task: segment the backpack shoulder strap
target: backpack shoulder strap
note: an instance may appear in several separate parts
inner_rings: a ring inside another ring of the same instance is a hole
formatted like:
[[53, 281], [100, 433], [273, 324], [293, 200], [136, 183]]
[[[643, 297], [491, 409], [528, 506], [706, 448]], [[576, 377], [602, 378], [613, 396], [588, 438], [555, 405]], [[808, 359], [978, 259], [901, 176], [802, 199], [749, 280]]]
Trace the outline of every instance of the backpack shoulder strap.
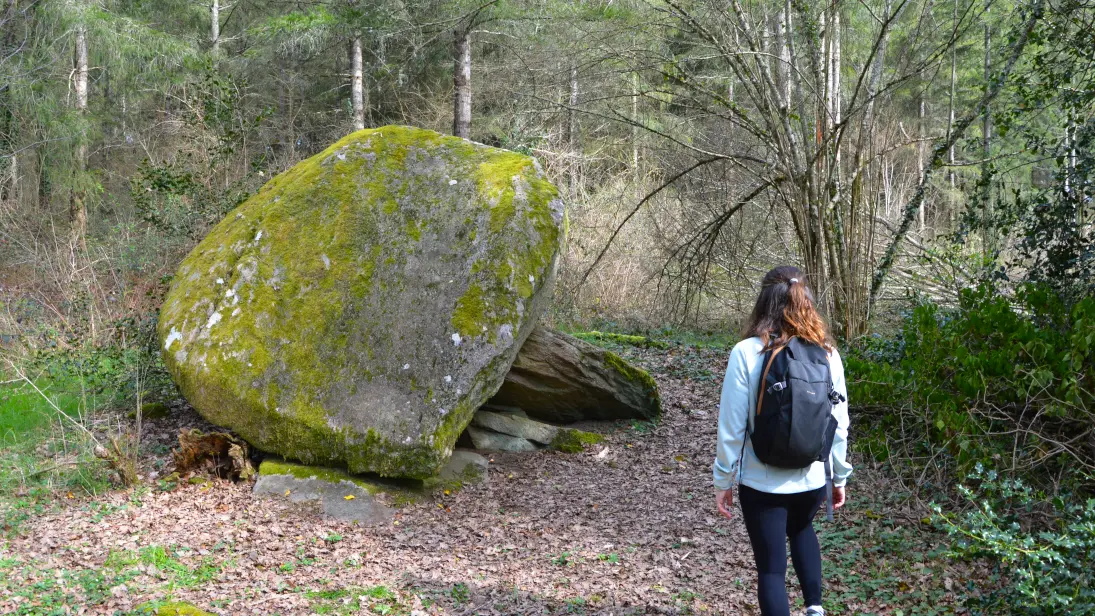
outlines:
[[759, 393], [756, 411], [756, 414], [759, 415], [761, 411], [766, 388], [765, 389], [766, 380], [773, 362], [777, 355], [786, 348], [786, 346], [782, 346], [772, 352], [767, 362], [762, 374], [759, 385]]

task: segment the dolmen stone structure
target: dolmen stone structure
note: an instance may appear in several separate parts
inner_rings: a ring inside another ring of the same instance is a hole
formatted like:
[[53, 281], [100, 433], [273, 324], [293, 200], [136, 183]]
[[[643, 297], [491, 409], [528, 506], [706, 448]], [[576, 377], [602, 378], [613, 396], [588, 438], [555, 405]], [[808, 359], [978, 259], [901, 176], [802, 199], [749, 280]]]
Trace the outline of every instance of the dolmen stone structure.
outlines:
[[416, 128], [392, 126], [355, 132], [278, 176], [221, 221], [182, 262], [161, 309], [158, 333], [165, 364], [184, 396], [210, 422], [233, 430], [255, 447], [290, 460], [389, 477], [428, 479], [441, 470], [478, 409], [497, 395], [496, 405], [519, 407], [529, 416], [563, 423], [585, 418], [653, 417], [660, 411], [656, 387], [646, 373], [591, 345], [535, 326], [550, 298], [565, 226], [564, 204], [536, 161], [531, 157]]

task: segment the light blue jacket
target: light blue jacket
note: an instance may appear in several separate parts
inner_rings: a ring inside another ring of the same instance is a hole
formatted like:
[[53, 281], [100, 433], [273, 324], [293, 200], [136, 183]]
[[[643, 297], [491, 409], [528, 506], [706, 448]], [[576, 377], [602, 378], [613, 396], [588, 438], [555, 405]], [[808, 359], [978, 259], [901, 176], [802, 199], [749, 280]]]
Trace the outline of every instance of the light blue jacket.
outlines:
[[[757, 394], [764, 366], [763, 342], [758, 338], [754, 337], [742, 341], [735, 346], [730, 355], [720, 401], [717, 450], [713, 470], [714, 484], [717, 489], [729, 489], [734, 482], [736, 472], [740, 471], [740, 482], [748, 487], [768, 493], [787, 494], [808, 491], [824, 487], [826, 480], [823, 462], [816, 462], [804, 469], [782, 469], [766, 465], [757, 458], [750, 442], [746, 442], [746, 424], [756, 413]], [[846, 459], [849, 418], [847, 401], [832, 407], [838, 423], [831, 456], [834, 486], [844, 486], [852, 470]], [[834, 389], [847, 399], [847, 391], [843, 366], [839, 353], [834, 349], [829, 357]]]

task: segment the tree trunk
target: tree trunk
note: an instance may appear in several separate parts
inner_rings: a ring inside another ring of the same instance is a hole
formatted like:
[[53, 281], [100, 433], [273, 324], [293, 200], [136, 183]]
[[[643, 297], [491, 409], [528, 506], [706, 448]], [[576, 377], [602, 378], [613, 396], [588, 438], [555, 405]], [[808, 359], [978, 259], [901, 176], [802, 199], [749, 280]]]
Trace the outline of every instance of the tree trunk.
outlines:
[[[6, 201], [14, 198], [18, 180], [18, 162], [16, 153], [14, 96], [10, 84], [0, 85], [0, 201]], [[1, 41], [0, 53], [6, 56], [17, 44], [15, 27], [7, 27]], [[18, 0], [11, 0], [5, 13], [0, 14], [0, 23], [9, 23], [14, 20], [19, 9]]]
[[[1077, 154], [1075, 146], [1075, 140], [1076, 132], [1075, 121], [1071, 111], [1069, 111], [1064, 133], [1064, 142], [1067, 154], [1066, 161], [1064, 188], [1066, 198], [1075, 200], [1075, 197], [1071, 194], [1072, 180], [1075, 173], [1077, 158]], [[1082, 207], [1076, 207], [1077, 217], [1074, 221], [1078, 224], [1081, 222], [1079, 217], [1082, 213]]]
[[360, 36], [354, 36], [352, 43], [352, 88], [353, 120], [354, 130], [362, 130], [365, 126], [365, 114], [363, 64], [363, 57], [362, 40]]
[[639, 162], [639, 137], [637, 124], [639, 120], [638, 113], [639, 85], [639, 78], [638, 73], [632, 73], [631, 117], [632, 117], [631, 137], [632, 153], [632, 171], [637, 185]]
[[772, 55], [779, 94], [782, 98], [781, 105], [789, 107], [791, 103], [791, 96], [792, 78], [790, 70], [790, 53], [788, 40], [791, 35], [790, 22], [791, 17], [788, 11], [782, 9], [776, 14], [775, 32]]
[[[982, 185], [983, 230], [984, 236], [983, 240], [986, 259], [995, 259], [997, 244], [992, 186], [992, 170], [990, 160], [992, 123], [991, 102], [985, 105], [983, 118]], [[988, 21], [988, 9], [985, 13], [984, 38], [984, 81], [986, 90], [990, 87], [991, 73], [991, 30]]]
[[211, 9], [211, 24], [210, 36], [211, 44], [211, 52], [214, 57], [218, 54], [220, 41], [220, 7], [219, 0], [212, 0]]
[[[954, 126], [955, 118], [955, 98], [957, 78], [957, 45], [952, 45], [951, 52], [951, 67], [950, 82], [948, 102], [948, 116], [947, 137], [949, 141]], [[956, 175], [954, 171], [955, 155], [955, 150], [953, 144], [948, 150], [948, 162], [950, 166], [948, 173], [949, 182], [953, 190], [956, 186]], [[957, 28], [958, 18], [958, 0], [955, 0], [953, 11], [953, 28]]]
[[453, 131], [454, 136], [465, 138], [470, 138], [471, 113], [471, 60], [470, 27], [462, 28], [454, 30], [454, 108]]
[[831, 71], [833, 83], [832, 89], [833, 97], [833, 116], [835, 124], [840, 124], [842, 120], [841, 114], [842, 102], [841, 88], [842, 84], [841, 72], [842, 68], [842, 47], [841, 20], [839, 10], [834, 8], [832, 29], [833, 53], [833, 66]]
[[572, 63], [570, 71], [570, 89], [567, 122], [567, 137], [570, 160], [569, 179], [569, 188], [571, 201], [575, 202], [577, 198], [580, 157], [578, 139], [578, 131], [576, 109], [578, 102], [579, 87], [577, 63]]
[[[86, 117], [88, 102], [88, 59], [86, 27], [82, 23], [76, 26], [75, 35], [75, 106], [80, 115]], [[72, 191], [70, 205], [70, 223], [72, 236], [80, 245], [84, 245], [87, 223], [87, 216], [85, 198], [82, 188], [77, 187]], [[76, 150], [76, 181], [78, 185], [84, 182], [83, 176], [87, 168], [87, 130], [81, 127]]]
[[[919, 96], [918, 113], [918, 137], [919, 141], [917, 147], [917, 169], [923, 169], [925, 161], [926, 137], [925, 125], [926, 105], [925, 98], [922, 90]], [[923, 236], [926, 224], [926, 212], [927, 206], [926, 204], [918, 210], [918, 222], [920, 235]], [[921, 183], [925, 180], [922, 175], [919, 179]]]
[[[840, 10], [834, 1], [828, 24], [828, 65], [827, 69], [828, 77], [827, 87], [828, 95], [828, 107], [829, 133], [828, 138], [833, 147], [837, 146], [837, 137], [833, 133], [840, 125], [840, 108], [841, 104], [840, 89]], [[832, 166], [829, 171], [831, 182], [839, 182], [840, 172], [840, 152], [839, 148], [832, 153]]]
[[[838, 6], [834, 3], [831, 31], [832, 57], [832, 65], [830, 70], [831, 82], [831, 116], [834, 128], [839, 126], [842, 122], [841, 69], [842, 65], [841, 32], [841, 20]], [[840, 151], [838, 146], [833, 156], [834, 164], [832, 175], [835, 181], [839, 182], [840, 174]]]
[[11, 101], [10, 88], [0, 88], [0, 202], [14, 200], [18, 183], [18, 158], [15, 152], [14, 127], [14, 115], [11, 108]]
[[[727, 86], [727, 100], [732, 104], [735, 100], [735, 78], [734, 71], [732, 70], [727, 72], [728, 81]], [[732, 49], [736, 50], [740, 48], [739, 36], [736, 27], [732, 32], [733, 38], [733, 44]]]
[[14, 134], [15, 126], [10, 86], [0, 86], [0, 201], [6, 201], [13, 198], [18, 176]]

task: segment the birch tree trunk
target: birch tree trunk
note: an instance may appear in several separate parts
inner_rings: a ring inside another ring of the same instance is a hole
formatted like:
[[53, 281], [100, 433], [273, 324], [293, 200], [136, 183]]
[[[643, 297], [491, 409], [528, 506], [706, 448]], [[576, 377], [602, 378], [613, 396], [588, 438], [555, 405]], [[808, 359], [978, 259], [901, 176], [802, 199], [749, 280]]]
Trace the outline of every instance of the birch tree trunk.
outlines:
[[790, 106], [791, 100], [791, 82], [789, 40], [791, 36], [790, 15], [788, 11], [782, 9], [776, 14], [775, 33], [773, 41], [772, 57], [780, 95], [783, 99], [779, 102], [785, 106]]
[[639, 120], [638, 113], [639, 85], [639, 77], [637, 73], [632, 73], [631, 115], [632, 122], [631, 131], [632, 159], [632, 170], [637, 184], [639, 164], [639, 137], [637, 124]]
[[[83, 247], [85, 241], [87, 222], [86, 197], [81, 186], [84, 180], [83, 176], [87, 168], [87, 137], [86, 130], [82, 130], [82, 134], [78, 138], [76, 157], [77, 186], [72, 190], [70, 204], [70, 223], [73, 238]], [[75, 27], [75, 65], [74, 69], [75, 81], [75, 107], [81, 116], [86, 117], [88, 104], [88, 59], [86, 26], [82, 22]]]
[[471, 60], [470, 27], [457, 28], [454, 32], [454, 107], [453, 132], [454, 136], [465, 138], [470, 138], [471, 113]]
[[354, 131], [365, 129], [365, 108], [363, 68], [363, 57], [362, 40], [360, 36], [355, 35], [352, 42], [352, 89], [353, 121]]
[[572, 63], [570, 70], [570, 87], [567, 123], [567, 139], [570, 159], [569, 172], [569, 187], [570, 197], [572, 202], [577, 199], [578, 182], [580, 159], [576, 110], [578, 102], [579, 88], [577, 63]]
[[832, 111], [835, 124], [840, 124], [842, 120], [841, 111], [843, 102], [841, 93], [842, 83], [842, 48], [841, 17], [838, 9], [834, 8], [833, 19], [833, 32], [832, 36], [833, 46], [833, 66], [831, 71], [833, 83], [832, 91], [833, 93], [833, 107]]
[[[950, 83], [948, 101], [948, 121], [946, 137], [949, 141], [954, 126], [955, 118], [955, 99], [957, 79], [957, 44], [951, 47], [951, 64]], [[949, 165], [948, 174], [949, 182], [952, 189], [956, 188], [956, 176], [954, 171], [955, 155], [954, 145], [952, 144], [948, 150], [948, 161]], [[953, 10], [953, 27], [957, 29], [958, 19], [958, 0], [955, 0]]]
[[210, 32], [211, 48], [211, 52], [214, 57], [218, 54], [220, 41], [220, 5], [219, 0], [212, 0], [211, 9]]

